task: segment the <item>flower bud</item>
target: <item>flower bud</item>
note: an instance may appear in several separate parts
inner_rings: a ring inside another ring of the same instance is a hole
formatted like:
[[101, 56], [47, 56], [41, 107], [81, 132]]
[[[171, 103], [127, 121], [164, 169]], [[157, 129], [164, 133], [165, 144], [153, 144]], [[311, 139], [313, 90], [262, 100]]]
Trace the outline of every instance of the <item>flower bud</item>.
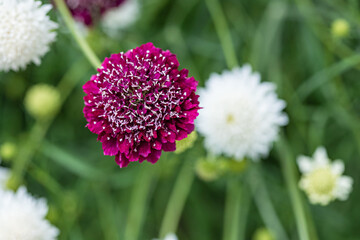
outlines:
[[334, 20], [331, 26], [331, 31], [333, 36], [337, 38], [343, 38], [348, 36], [349, 35], [350, 27], [348, 22], [344, 19], [338, 19]]
[[45, 84], [39, 84], [30, 88], [27, 93], [25, 97], [25, 101], [24, 101], [26, 109], [34, 118], [44, 120], [42, 119], [47, 119], [53, 115], [58, 109], [60, 105], [60, 94], [56, 88], [52, 86]]

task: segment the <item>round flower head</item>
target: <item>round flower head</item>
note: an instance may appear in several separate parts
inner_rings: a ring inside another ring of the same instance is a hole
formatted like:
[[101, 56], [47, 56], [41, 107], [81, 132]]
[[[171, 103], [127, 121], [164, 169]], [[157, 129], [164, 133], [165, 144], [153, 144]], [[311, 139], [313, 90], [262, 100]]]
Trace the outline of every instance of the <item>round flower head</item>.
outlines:
[[147, 161], [154, 163], [160, 158], [161, 150], [168, 151], [175, 151], [176, 147], [175, 140], [183, 139], [194, 130], [194, 121], [198, 114], [199, 104], [197, 95], [195, 94], [197, 83], [193, 77], [188, 77], [188, 69], [178, 70], [179, 64], [175, 55], [170, 52], [157, 48], [150, 42], [125, 53], [113, 54], [110, 58], [106, 58], [98, 70], [98, 74], [91, 77], [91, 80], [86, 83], [83, 88], [86, 94], [84, 111], [85, 117], [88, 122], [87, 126], [91, 132], [98, 134], [98, 139], [102, 144], [105, 155], [116, 155], [115, 159], [120, 167], [126, 167], [130, 161]]
[[82, 22], [86, 25], [89, 26], [93, 25], [94, 21], [98, 20], [107, 10], [118, 7], [121, 4], [126, 0], [64, 0], [67, 5], [70, 11], [75, 19]]
[[208, 150], [217, 155], [223, 154], [228, 157], [234, 158], [237, 160], [242, 160], [246, 157], [256, 160], [260, 157], [268, 154], [271, 145], [278, 135], [279, 127], [287, 124], [288, 120], [287, 116], [282, 111], [285, 106], [285, 101], [279, 100], [275, 92], [275, 84], [266, 82], [261, 83], [259, 73], [252, 73], [250, 65], [246, 65], [241, 68], [235, 68], [231, 71], [224, 71], [221, 75], [217, 74], [212, 74], [207, 82], [204, 89], [199, 90], [200, 100], [203, 108], [197, 122], [198, 132], [202, 134], [205, 138], [205, 145]]
[[16, 71], [30, 63], [33, 62], [38, 65], [41, 63], [40, 58], [48, 52], [49, 48], [49, 44], [55, 40], [56, 33], [51, 31], [56, 28], [57, 24], [51, 21], [47, 15], [46, 15], [51, 8], [50, 4], [41, 5], [41, 1], [29, 0], [0, 0], [0, 71], [7, 71], [12, 70]]
[[102, 25], [107, 33], [110, 35], [115, 35], [121, 30], [129, 26], [134, 23], [137, 19], [139, 14], [140, 7], [139, 6], [138, 0], [127, 0], [122, 4], [115, 8], [113, 8], [106, 12], [102, 18]]
[[0, 190], [0, 239], [15, 240], [21, 239], [22, 240], [51, 240], [56, 239], [59, 233], [58, 229], [49, 224], [45, 217], [48, 211], [47, 205], [45, 199], [36, 199], [27, 193], [26, 188], [22, 187], [16, 192]]
[[45, 84], [38, 84], [31, 87], [26, 94], [24, 102], [26, 109], [34, 118], [41, 119], [45, 119], [51, 117], [58, 109], [60, 105], [60, 95], [59, 91], [55, 88], [49, 85]]
[[346, 176], [342, 176], [344, 169], [344, 163], [340, 160], [336, 160], [331, 163], [327, 155], [326, 149], [322, 147], [316, 148], [316, 150], [312, 158], [305, 156], [299, 156], [297, 160], [298, 165], [301, 172], [303, 174], [299, 183], [300, 188], [305, 191], [311, 203], [316, 204], [326, 205], [330, 202], [336, 199], [342, 200], [346, 200], [352, 189], [352, 185], [353, 181], [351, 177]]

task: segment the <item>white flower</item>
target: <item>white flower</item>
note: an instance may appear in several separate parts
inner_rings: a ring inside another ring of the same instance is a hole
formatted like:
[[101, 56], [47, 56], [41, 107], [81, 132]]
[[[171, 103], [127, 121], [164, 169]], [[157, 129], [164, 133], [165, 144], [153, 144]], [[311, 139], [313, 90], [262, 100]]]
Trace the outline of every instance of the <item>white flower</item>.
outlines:
[[41, 1], [29, 0], [0, 0], [0, 71], [7, 71], [12, 70], [16, 71], [24, 67], [31, 62], [33, 62], [38, 65], [41, 63], [40, 58], [48, 52], [49, 48], [49, 44], [55, 40], [56, 33], [51, 31], [56, 28], [57, 24], [51, 21], [47, 15], [51, 8], [50, 4], [41, 5]]
[[124, 29], [129, 26], [133, 24], [137, 19], [139, 15], [140, 9], [139, 5], [138, 0], [126, 0], [126, 1], [118, 6], [118, 7], [110, 9], [106, 12], [102, 18], [102, 25], [105, 31], [111, 36], [118, 34], [120, 30]]
[[282, 112], [286, 105], [284, 101], [279, 100], [275, 92], [275, 84], [267, 82], [260, 83], [260, 75], [252, 72], [250, 65], [245, 65], [241, 68], [237, 67], [230, 71], [225, 71], [221, 74], [212, 74], [206, 84], [205, 89], [199, 89], [200, 102], [203, 108], [200, 112], [197, 123], [197, 129], [205, 138], [205, 145], [208, 150], [217, 155], [222, 154], [240, 160], [246, 157], [256, 160], [268, 154], [271, 144], [277, 137], [279, 131], [279, 127], [287, 124], [288, 120], [287, 115]]
[[45, 219], [48, 209], [45, 199], [35, 199], [28, 193], [25, 187], [20, 187], [16, 193], [9, 191], [4, 191], [0, 190], [0, 239], [7, 240], [51, 240], [56, 239], [59, 233], [58, 229], [54, 227]]
[[[0, 192], [1, 190], [1, 189], [5, 189], [6, 185], [7, 182], [10, 176], [10, 172], [8, 168], [0, 167]], [[1, 164], [1, 159], [0, 162]]]
[[305, 156], [298, 156], [297, 162], [300, 170], [303, 175], [300, 180], [299, 185], [301, 189], [305, 191], [311, 203], [316, 204], [327, 205], [331, 201], [337, 199], [342, 200], [346, 200], [352, 189], [353, 179], [347, 176], [342, 176], [344, 169], [344, 163], [340, 160], [336, 160], [331, 163], [326, 151], [324, 147], [318, 147], [315, 152], [312, 158]]

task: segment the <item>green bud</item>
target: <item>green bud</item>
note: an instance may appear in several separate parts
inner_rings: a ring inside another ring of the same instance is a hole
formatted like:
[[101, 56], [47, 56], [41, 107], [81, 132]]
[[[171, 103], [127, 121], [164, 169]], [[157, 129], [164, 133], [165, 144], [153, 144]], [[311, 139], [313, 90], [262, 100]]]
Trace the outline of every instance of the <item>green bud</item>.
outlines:
[[60, 94], [56, 88], [52, 86], [45, 84], [37, 84], [29, 89], [25, 97], [25, 102], [24, 100], [25, 107], [29, 114], [33, 116], [34, 118], [43, 120], [48, 118], [52, 116], [57, 111], [60, 106]]
[[275, 240], [275, 238], [271, 232], [266, 228], [259, 228], [259, 230], [258, 228], [254, 234], [252, 239], [255, 240]]
[[177, 153], [178, 154], [183, 152], [192, 147], [193, 147], [194, 144], [197, 138], [197, 134], [196, 131], [194, 131], [188, 135], [188, 137], [179, 141], [176, 141], [176, 149], [175, 153]]
[[12, 190], [16, 191], [20, 186], [21, 185], [21, 181], [14, 175], [13, 176], [12, 174], [6, 183], [6, 188]]
[[210, 161], [206, 159], [199, 159], [196, 164], [195, 169], [197, 174], [199, 178], [205, 181], [213, 181], [219, 178], [223, 173], [224, 166], [223, 161], [218, 161], [216, 160]]
[[6, 161], [7, 161], [13, 158], [16, 154], [17, 148], [15, 144], [10, 142], [6, 142], [0, 146], [0, 157]]
[[55, 223], [57, 223], [60, 219], [59, 213], [59, 209], [54, 205], [50, 205], [49, 208], [48, 215], [47, 213], [47, 218], [50, 222]]
[[229, 159], [227, 160], [226, 161], [226, 168], [227, 172], [234, 173], [236, 173], [235, 174], [244, 172], [247, 166], [248, 165], [246, 159], [239, 161], [233, 159]]
[[343, 38], [348, 36], [349, 35], [350, 27], [348, 22], [344, 19], [337, 19], [332, 22], [331, 29], [332, 35], [337, 38]]

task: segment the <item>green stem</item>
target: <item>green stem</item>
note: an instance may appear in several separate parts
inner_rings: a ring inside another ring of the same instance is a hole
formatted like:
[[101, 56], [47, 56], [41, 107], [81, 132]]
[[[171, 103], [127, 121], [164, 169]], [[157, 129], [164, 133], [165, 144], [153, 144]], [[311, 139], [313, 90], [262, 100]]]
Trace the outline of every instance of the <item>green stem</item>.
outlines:
[[82, 35], [77, 30], [73, 19], [69, 10], [64, 2], [64, 0], [54, 0], [55, 3], [58, 9], [71, 33], [86, 57], [95, 69], [99, 68], [101, 66], [101, 62], [100, 61], [94, 52], [88, 44]]
[[135, 183], [131, 197], [129, 213], [128, 212], [127, 224], [125, 230], [125, 235], [124, 239], [129, 240], [135, 240], [139, 239], [139, 237], [143, 223], [146, 211], [147, 203], [149, 199], [150, 189], [152, 185], [154, 178], [154, 169], [147, 166], [144, 162], [140, 167], [142, 168], [139, 172], [138, 179]]
[[108, 186], [104, 185], [97, 186], [98, 184], [99, 183], [94, 184], [93, 189], [97, 202], [98, 208], [99, 221], [102, 227], [103, 231], [103, 240], [109, 240], [120, 239], [119, 232], [119, 228], [118, 224], [115, 220], [118, 214], [114, 205], [114, 201], [116, 201], [116, 197], [110, 195], [109, 192]]
[[292, 202], [293, 210], [295, 214], [296, 222], [300, 239], [301, 240], [314, 240], [314, 238], [311, 238], [310, 232], [310, 228], [308, 225], [304, 203], [299, 190], [297, 182], [297, 176], [296, 171], [295, 160], [293, 156], [288, 147], [287, 143], [281, 135], [279, 140], [276, 145], [276, 149], [281, 160], [282, 169], [290, 196]]
[[181, 214], [190, 191], [194, 178], [193, 159], [189, 158], [183, 165], [178, 176], [173, 190], [166, 208], [160, 231], [160, 238], [164, 238], [168, 233], [175, 233], [177, 229]]
[[235, 48], [232, 41], [231, 35], [224, 13], [220, 4], [217, 0], [205, 0], [206, 3], [213, 21], [215, 26], [216, 31], [221, 43], [222, 48], [224, 53], [227, 65], [230, 69], [238, 65]]
[[240, 207], [242, 204], [241, 198], [242, 194], [242, 186], [238, 178], [229, 178], [227, 183], [227, 187], [226, 202], [225, 208], [224, 225], [223, 240], [243, 240], [243, 232], [240, 238], [239, 224], [240, 226], [240, 213], [241, 209]]
[[262, 176], [260, 164], [254, 163], [252, 167], [252, 171], [251, 178], [248, 179], [248, 182], [251, 188], [254, 199], [261, 216], [264, 222], [268, 229], [270, 229], [272, 233], [276, 236], [276, 239], [281, 240], [287, 240], [289, 239], [284, 228], [279, 219], [277, 215], [271, 200], [267, 189]]
[[60, 184], [47, 172], [43, 170], [33, 163], [31, 165], [30, 175], [32, 175], [34, 179], [35, 179], [50, 191], [55, 195], [62, 197], [64, 193], [64, 191]]

